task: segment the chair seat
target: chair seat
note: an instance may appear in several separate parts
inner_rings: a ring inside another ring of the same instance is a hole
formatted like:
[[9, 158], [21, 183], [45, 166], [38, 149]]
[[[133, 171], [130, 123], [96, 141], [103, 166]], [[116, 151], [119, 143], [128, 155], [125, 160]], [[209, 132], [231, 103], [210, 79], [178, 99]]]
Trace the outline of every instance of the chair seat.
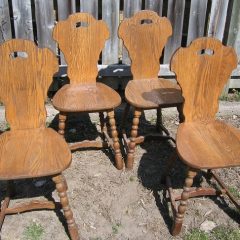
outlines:
[[177, 150], [180, 157], [185, 163], [191, 167], [199, 169], [209, 169], [229, 167], [238, 166], [240, 165], [240, 130], [229, 125], [223, 122], [216, 120], [217, 121], [201, 122], [188, 122], [180, 124], [179, 128], [178, 128], [176, 141], [177, 145]]
[[139, 108], [148, 109], [162, 107], [168, 107], [175, 106], [183, 102], [183, 98], [181, 94], [181, 89], [177, 84], [172, 82], [168, 80], [163, 79], [151, 79], [135, 80], [131, 80], [127, 85], [125, 92], [125, 97], [129, 104]]
[[6, 180], [26, 178], [54, 175], [61, 172], [69, 166], [71, 162], [71, 153], [66, 142], [64, 140], [58, 133], [51, 129], [47, 128], [37, 128], [39, 129], [16, 130], [2, 133], [0, 137], [0, 180]]
[[67, 84], [60, 89], [56, 94], [53, 99], [53, 103], [54, 107], [60, 111], [67, 112], [92, 112], [97, 111], [108, 110], [113, 109], [120, 105], [121, 99], [118, 93], [106, 85], [101, 83], [96, 83], [89, 85], [91, 84], [86, 85], [80, 84]]

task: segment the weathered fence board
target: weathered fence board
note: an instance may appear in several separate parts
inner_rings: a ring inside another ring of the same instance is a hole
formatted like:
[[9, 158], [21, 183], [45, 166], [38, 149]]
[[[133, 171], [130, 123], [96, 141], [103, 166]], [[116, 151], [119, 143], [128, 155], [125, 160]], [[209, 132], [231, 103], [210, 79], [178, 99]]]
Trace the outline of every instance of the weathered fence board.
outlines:
[[171, 37], [169, 39], [164, 52], [164, 63], [169, 63], [171, 57], [175, 50], [181, 46], [182, 36], [183, 21], [184, 17], [185, 0], [180, 0], [182, 1], [176, 0], [169, 0], [168, 3], [168, 11], [167, 16], [168, 18], [171, 22], [173, 29], [173, 33]]
[[163, 0], [145, 0], [145, 9], [155, 11], [157, 13], [158, 13], [159, 16], [162, 16], [162, 10], [163, 4]]
[[[142, 2], [142, 0], [124, 0], [124, 18], [128, 18], [132, 16], [137, 12], [141, 10]], [[130, 65], [131, 61], [128, 55], [128, 52], [125, 47], [123, 47], [122, 54], [122, 62], [125, 64]]]
[[224, 39], [223, 38], [224, 31], [226, 20], [227, 11], [229, 0], [212, 0], [212, 3], [210, 17], [208, 29], [208, 36], [215, 37], [219, 39], [220, 40]]
[[38, 0], [35, 0], [35, 14], [36, 18], [37, 32], [38, 46], [41, 47], [47, 47], [56, 52], [56, 43], [52, 38], [52, 31], [54, 26], [55, 18], [54, 10], [53, 1]]
[[81, 0], [80, 3], [80, 11], [82, 12], [86, 12], [91, 13], [97, 20], [98, 18], [98, 0]]
[[15, 37], [18, 38], [34, 40], [33, 33], [32, 17], [31, 6], [31, 1], [29, 0], [21, 1], [23, 0], [12, 0], [13, 16], [15, 33]]
[[118, 55], [119, 40], [117, 35], [118, 31], [119, 19], [119, 13], [120, 1], [118, 0], [103, 0], [102, 3], [102, 18], [108, 25], [108, 26], [110, 33], [110, 38], [105, 44], [105, 48], [103, 49], [102, 56], [102, 64], [115, 64], [119, 62]]
[[[58, 21], [60, 20], [64, 20], [68, 18], [68, 17], [71, 13], [72, 8], [71, 1], [62, 0], [58, 0], [58, 6], [57, 4], [58, 9], [58, 13], [57, 18], [58, 16]], [[66, 60], [65, 62], [64, 56], [62, 52], [60, 52], [60, 59], [61, 65], [66, 65]]]
[[1, 0], [0, 3], [0, 43], [1, 43], [9, 39], [11, 39], [12, 35], [11, 29], [10, 18], [9, 9], [8, 0]]
[[[91, 13], [96, 18], [102, 18], [108, 25], [110, 33], [110, 38], [106, 43], [105, 47], [102, 53], [102, 62], [99, 66], [101, 76], [130, 76], [130, 61], [127, 50], [123, 47], [119, 46], [121, 42], [118, 38], [117, 33], [118, 26], [121, 18], [129, 18], [142, 9], [148, 9], [157, 12], [160, 16], [166, 15], [171, 22], [173, 27], [173, 35], [169, 40], [164, 51], [164, 60], [159, 75], [173, 77], [173, 73], [169, 71], [169, 61], [174, 51], [183, 44], [189, 44], [193, 39], [203, 36], [211, 36], [216, 37], [221, 40], [234, 47], [238, 55], [240, 62], [240, 1], [236, 0], [144, 0], [74, 0], [56, 0], [52, 1], [42, 0], [0, 0], [0, 43], [12, 38], [12, 37], [28, 39], [36, 41], [40, 47], [49, 47], [58, 54], [59, 50], [56, 48], [56, 44], [52, 37], [52, 31], [55, 21], [64, 20], [72, 13], [78, 11]], [[236, 79], [240, 74], [240, 65], [232, 74], [233, 78], [225, 88], [227, 93], [229, 87], [240, 87], [240, 81]], [[66, 63], [61, 52], [60, 55], [61, 72], [66, 71]], [[122, 56], [123, 65], [119, 64]], [[120, 11], [120, 6], [123, 6], [123, 12]], [[37, 21], [33, 25], [33, 19]], [[183, 28], [184, 24], [188, 26]], [[33, 26], [36, 27], [33, 32]], [[35, 14], [35, 19], [32, 13]]]
[[190, 13], [189, 20], [188, 32], [187, 41], [187, 45], [193, 40], [204, 35], [204, 31], [206, 15], [207, 7], [208, 0], [200, 0], [202, 1], [196, 0], [192, 0], [191, 3]]

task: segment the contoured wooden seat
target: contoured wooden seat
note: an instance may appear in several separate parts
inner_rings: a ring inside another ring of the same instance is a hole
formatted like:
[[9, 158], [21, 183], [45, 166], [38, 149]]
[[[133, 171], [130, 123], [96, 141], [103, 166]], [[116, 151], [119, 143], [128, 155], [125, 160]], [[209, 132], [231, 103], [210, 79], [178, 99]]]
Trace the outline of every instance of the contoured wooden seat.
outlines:
[[[66, 193], [67, 188], [66, 181], [61, 173], [71, 164], [71, 153], [66, 142], [54, 130], [45, 128], [46, 115], [46, 111], [44, 103], [46, 99], [48, 89], [52, 81], [53, 74], [58, 71], [58, 61], [54, 54], [48, 49], [38, 49], [33, 42], [25, 40], [10, 40], [0, 45], [0, 98], [6, 109], [6, 119], [10, 126], [10, 130], [0, 135], [0, 180], [10, 180], [26, 178], [33, 178], [47, 176], [52, 176], [53, 181], [56, 183], [56, 188], [59, 194], [64, 214], [67, 221], [69, 233], [72, 240], [79, 239], [78, 232], [68, 200]], [[14, 207], [8, 208], [11, 193], [9, 187], [6, 196], [1, 206], [0, 219], [0, 228], [1, 228], [5, 215], [10, 214], [23, 212], [35, 209], [55, 209], [55, 203], [50, 201], [32, 201], [28, 203], [20, 204]]]
[[[66, 116], [68, 112], [99, 112], [101, 124], [102, 133], [106, 140], [101, 143], [98, 141], [87, 141], [75, 143], [69, 146], [71, 149], [75, 149], [88, 147], [98, 147], [111, 146], [115, 154], [115, 162], [118, 169], [123, 169], [123, 162], [120, 150], [119, 140], [114, 117], [114, 108], [121, 104], [121, 99], [117, 92], [104, 84], [100, 83], [96, 83], [96, 78], [98, 73], [97, 64], [101, 50], [103, 49], [105, 42], [109, 37], [109, 34], [107, 26], [105, 22], [101, 20], [97, 20], [87, 13], [77, 13], [69, 16], [67, 20], [58, 22], [53, 31], [53, 38], [58, 42], [59, 46], [65, 57], [68, 67], [67, 73], [70, 80], [70, 84], [67, 84], [60, 89], [53, 98], [53, 106], [60, 111], [59, 118], [59, 134], [64, 135]], [[106, 120], [103, 113], [107, 111], [107, 115], [111, 129], [112, 140], [109, 136], [107, 131]]]
[[[162, 78], [158, 78], [158, 74], [160, 69], [160, 58], [162, 54], [162, 51], [169, 37], [172, 33], [172, 28], [169, 20], [164, 17], [160, 17], [153, 11], [144, 10], [136, 13], [133, 17], [123, 20], [119, 27], [119, 37], [122, 38], [125, 45], [129, 53], [131, 61], [131, 70], [134, 78], [127, 85], [125, 91], [125, 98], [128, 104], [126, 107], [123, 119], [123, 138], [128, 149], [127, 162], [127, 168], [131, 169], [133, 167], [135, 144], [143, 142], [145, 138], [142, 136], [138, 136], [138, 131], [139, 119], [144, 109], [157, 109], [158, 113], [157, 114], [158, 119], [157, 124], [157, 128], [163, 130], [166, 134], [164, 137], [161, 133], [160, 137], [173, 140], [169, 135], [169, 133], [166, 128], [162, 126], [161, 115], [161, 109], [167, 107], [177, 107], [179, 113], [180, 121], [182, 121], [182, 105], [183, 99], [181, 95], [181, 89], [177, 84]], [[129, 104], [134, 107], [134, 117], [129, 141], [126, 136], [124, 127], [129, 108]]]
[[[230, 76], [232, 71], [237, 67], [237, 57], [232, 47], [224, 47], [219, 40], [212, 38], [201, 38], [193, 41], [189, 47], [185, 48], [180, 48], [173, 56], [171, 62], [171, 70], [176, 73], [177, 80], [181, 87], [184, 99], [183, 111], [185, 119], [184, 123], [180, 124], [177, 132], [176, 145], [177, 153], [179, 157], [188, 167], [188, 171], [183, 190], [182, 195], [177, 197], [173, 195], [170, 177], [167, 177], [167, 182], [169, 194], [173, 208], [174, 218], [174, 222], [172, 230], [172, 235], [177, 235], [181, 230], [184, 214], [186, 210], [187, 200], [192, 197], [207, 195], [216, 195], [227, 194], [239, 210], [240, 208], [236, 200], [228, 190], [224, 184], [212, 169], [240, 166], [240, 130], [214, 118], [218, 110], [218, 99], [223, 88]], [[211, 188], [191, 188], [195, 176], [199, 170], [208, 170], [208, 179], [214, 178], [222, 189], [218, 190]], [[180, 203], [177, 208], [175, 201], [180, 200]]]

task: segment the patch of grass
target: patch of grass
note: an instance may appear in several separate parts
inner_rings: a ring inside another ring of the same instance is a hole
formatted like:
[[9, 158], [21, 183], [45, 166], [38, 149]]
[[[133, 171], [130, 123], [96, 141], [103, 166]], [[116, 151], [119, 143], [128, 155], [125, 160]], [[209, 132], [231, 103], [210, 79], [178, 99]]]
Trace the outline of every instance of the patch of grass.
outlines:
[[214, 229], [213, 228], [212, 234], [211, 232], [212, 238], [210, 239], [217, 240], [239, 240], [240, 238], [240, 229], [232, 229], [225, 226], [219, 226]]
[[210, 240], [208, 234], [203, 231], [202, 231], [198, 229], [192, 229], [191, 232], [184, 236], [184, 240]]
[[188, 233], [185, 235], [183, 239], [186, 240], [239, 240], [240, 238], [240, 229], [236, 229], [230, 228], [226, 226], [218, 226], [211, 231], [211, 233], [207, 233], [201, 230], [197, 229], [193, 229]]
[[220, 98], [220, 100], [227, 101], [240, 101], [240, 91], [235, 89], [232, 89], [231, 93], [225, 94], [227, 95], [222, 95]]
[[41, 226], [42, 225], [34, 222], [32, 223], [28, 226], [26, 228], [24, 231], [23, 236], [23, 240], [38, 240], [42, 239], [44, 231], [43, 227]]
[[121, 223], [116, 223], [116, 224], [112, 226], [112, 230], [113, 234], [118, 234], [120, 226], [121, 227], [122, 226]]
[[229, 187], [228, 190], [232, 193], [234, 197], [239, 198], [240, 198], [240, 192], [234, 187]]
[[9, 123], [6, 123], [5, 127], [5, 131], [9, 131], [10, 130], [10, 126]]

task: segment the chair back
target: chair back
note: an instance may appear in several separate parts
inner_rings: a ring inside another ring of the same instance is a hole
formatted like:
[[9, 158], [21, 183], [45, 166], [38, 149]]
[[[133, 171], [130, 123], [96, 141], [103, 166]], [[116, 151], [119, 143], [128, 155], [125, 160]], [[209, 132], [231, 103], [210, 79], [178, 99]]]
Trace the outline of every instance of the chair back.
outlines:
[[99, 56], [104, 46], [105, 42], [109, 37], [109, 32], [107, 26], [105, 22], [101, 20], [97, 20], [91, 15], [87, 13], [77, 13], [69, 16], [66, 20], [58, 22], [53, 31], [53, 38], [58, 42], [60, 50], [63, 52], [68, 68], [67, 73], [71, 83], [80, 83], [84, 84], [89, 83], [96, 83], [96, 79], [98, 72], [97, 64], [98, 62]]
[[172, 33], [172, 29], [170, 21], [164, 17], [159, 17], [156, 12], [145, 10], [137, 13], [132, 17], [128, 19], [126, 19], [120, 24], [118, 33], [120, 38], [122, 38], [125, 45], [129, 53], [131, 61], [131, 70], [133, 75], [133, 79], [141, 79], [158, 78], [158, 74], [160, 69], [160, 58], [162, 54], [162, 51], [169, 37]]
[[208, 37], [207, 37], [194, 40], [189, 47], [178, 49], [171, 60], [171, 70], [176, 73], [176, 78], [182, 89], [182, 93], [184, 98], [184, 107], [183, 111], [185, 118], [185, 122], [196, 121], [207, 121], [214, 118], [218, 110], [218, 100], [222, 90], [229, 78], [232, 72], [237, 66], [237, 57], [233, 48], [224, 46], [219, 40]]
[[41, 49], [36, 46], [34, 42], [26, 40], [10, 40], [3, 43], [0, 47], [0, 99], [6, 107], [6, 119], [10, 126], [11, 130], [29, 129], [36, 128], [45, 127], [46, 111], [44, 102], [47, 97], [47, 92], [52, 80], [53, 74], [58, 71], [58, 61], [54, 54], [48, 48]]

